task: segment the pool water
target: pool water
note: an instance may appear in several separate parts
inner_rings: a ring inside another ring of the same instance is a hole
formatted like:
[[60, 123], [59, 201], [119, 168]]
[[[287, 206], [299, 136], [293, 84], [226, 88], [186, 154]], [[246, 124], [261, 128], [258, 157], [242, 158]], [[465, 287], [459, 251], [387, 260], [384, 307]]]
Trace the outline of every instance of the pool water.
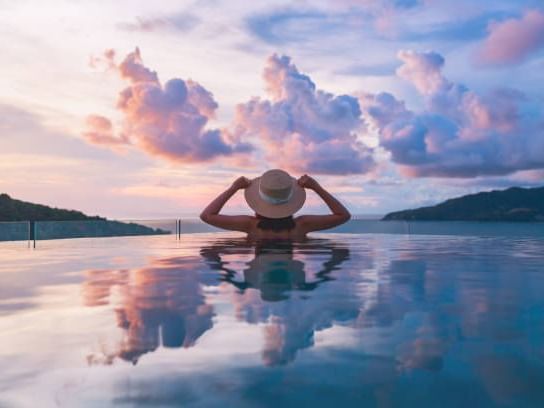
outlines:
[[132, 407], [137, 406], [168, 407], [327, 407], [331, 406], [428, 407], [544, 406], [544, 240], [535, 238], [322, 234], [304, 243], [249, 243], [233, 234], [218, 233], [185, 235], [180, 242], [169, 236], [42, 241], [36, 250], [29, 250], [20, 243], [0, 245], [0, 407]]

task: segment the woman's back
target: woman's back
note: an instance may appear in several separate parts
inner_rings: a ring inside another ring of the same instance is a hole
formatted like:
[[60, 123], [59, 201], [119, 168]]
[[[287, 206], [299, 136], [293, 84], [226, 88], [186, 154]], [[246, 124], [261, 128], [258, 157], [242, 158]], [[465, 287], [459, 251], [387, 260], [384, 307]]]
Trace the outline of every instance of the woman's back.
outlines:
[[276, 220], [267, 218], [257, 215], [252, 223], [250, 228], [247, 232], [248, 238], [257, 240], [280, 239], [300, 240], [306, 237], [306, 233], [297, 224], [297, 220], [293, 219], [291, 215], [290, 220], [282, 219]]
[[[297, 240], [304, 239], [308, 232], [328, 229], [347, 222], [350, 218], [350, 213], [342, 204], [322, 187], [312, 178], [306, 175], [297, 180], [280, 170], [270, 170], [258, 178], [251, 181], [242, 176], [236, 180], [231, 187], [222, 193], [205, 208], [201, 215], [201, 219], [205, 222], [223, 229], [245, 232], [250, 239], [290, 239]], [[313, 190], [325, 203], [333, 213], [326, 215], [304, 215], [293, 219], [293, 214], [301, 208], [305, 199], [305, 189]], [[223, 206], [237, 191], [244, 189], [247, 204], [255, 211], [256, 216], [240, 215], [232, 216], [219, 214]]]

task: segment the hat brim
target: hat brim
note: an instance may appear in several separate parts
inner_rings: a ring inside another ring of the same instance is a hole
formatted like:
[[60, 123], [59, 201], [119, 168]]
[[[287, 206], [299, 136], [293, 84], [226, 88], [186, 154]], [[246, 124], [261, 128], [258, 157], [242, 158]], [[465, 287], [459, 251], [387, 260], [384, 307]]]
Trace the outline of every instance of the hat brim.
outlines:
[[291, 197], [288, 202], [281, 204], [271, 204], [262, 199], [259, 193], [259, 183], [260, 177], [259, 177], [252, 180], [250, 186], [246, 188], [244, 193], [246, 201], [250, 207], [258, 214], [268, 218], [284, 218], [292, 215], [302, 208], [306, 198], [306, 193], [304, 189], [298, 185], [297, 181], [293, 177], [293, 189]]

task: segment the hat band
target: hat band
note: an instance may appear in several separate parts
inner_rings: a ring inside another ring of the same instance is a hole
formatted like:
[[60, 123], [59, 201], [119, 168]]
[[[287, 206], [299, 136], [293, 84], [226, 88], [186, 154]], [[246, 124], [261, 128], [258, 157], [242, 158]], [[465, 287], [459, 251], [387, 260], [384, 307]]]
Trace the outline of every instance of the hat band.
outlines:
[[284, 204], [290, 201], [291, 198], [293, 194], [293, 188], [290, 189], [289, 195], [285, 198], [278, 198], [272, 197], [264, 193], [259, 186], [259, 190], [258, 188], [260, 198], [266, 202], [273, 205], [277, 205]]

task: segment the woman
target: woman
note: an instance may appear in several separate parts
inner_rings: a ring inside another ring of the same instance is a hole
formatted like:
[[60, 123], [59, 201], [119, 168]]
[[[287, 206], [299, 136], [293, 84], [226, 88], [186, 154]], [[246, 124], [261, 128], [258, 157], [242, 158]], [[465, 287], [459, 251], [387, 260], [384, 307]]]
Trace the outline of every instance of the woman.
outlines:
[[[274, 169], [266, 172], [260, 177], [253, 180], [241, 177], [234, 181], [232, 185], [211, 202], [200, 215], [201, 220], [211, 225], [224, 229], [245, 232], [250, 239], [304, 239], [309, 232], [327, 229], [343, 224], [350, 219], [350, 213], [342, 204], [322, 187], [312, 177], [305, 175], [296, 180], [283, 170]], [[245, 198], [248, 204], [255, 212], [255, 216], [230, 216], [219, 214], [223, 206], [240, 189], [245, 189]], [[327, 205], [333, 214], [327, 215], [304, 215], [293, 218], [293, 214], [297, 212], [303, 205], [306, 197], [305, 189], [313, 190]]]

